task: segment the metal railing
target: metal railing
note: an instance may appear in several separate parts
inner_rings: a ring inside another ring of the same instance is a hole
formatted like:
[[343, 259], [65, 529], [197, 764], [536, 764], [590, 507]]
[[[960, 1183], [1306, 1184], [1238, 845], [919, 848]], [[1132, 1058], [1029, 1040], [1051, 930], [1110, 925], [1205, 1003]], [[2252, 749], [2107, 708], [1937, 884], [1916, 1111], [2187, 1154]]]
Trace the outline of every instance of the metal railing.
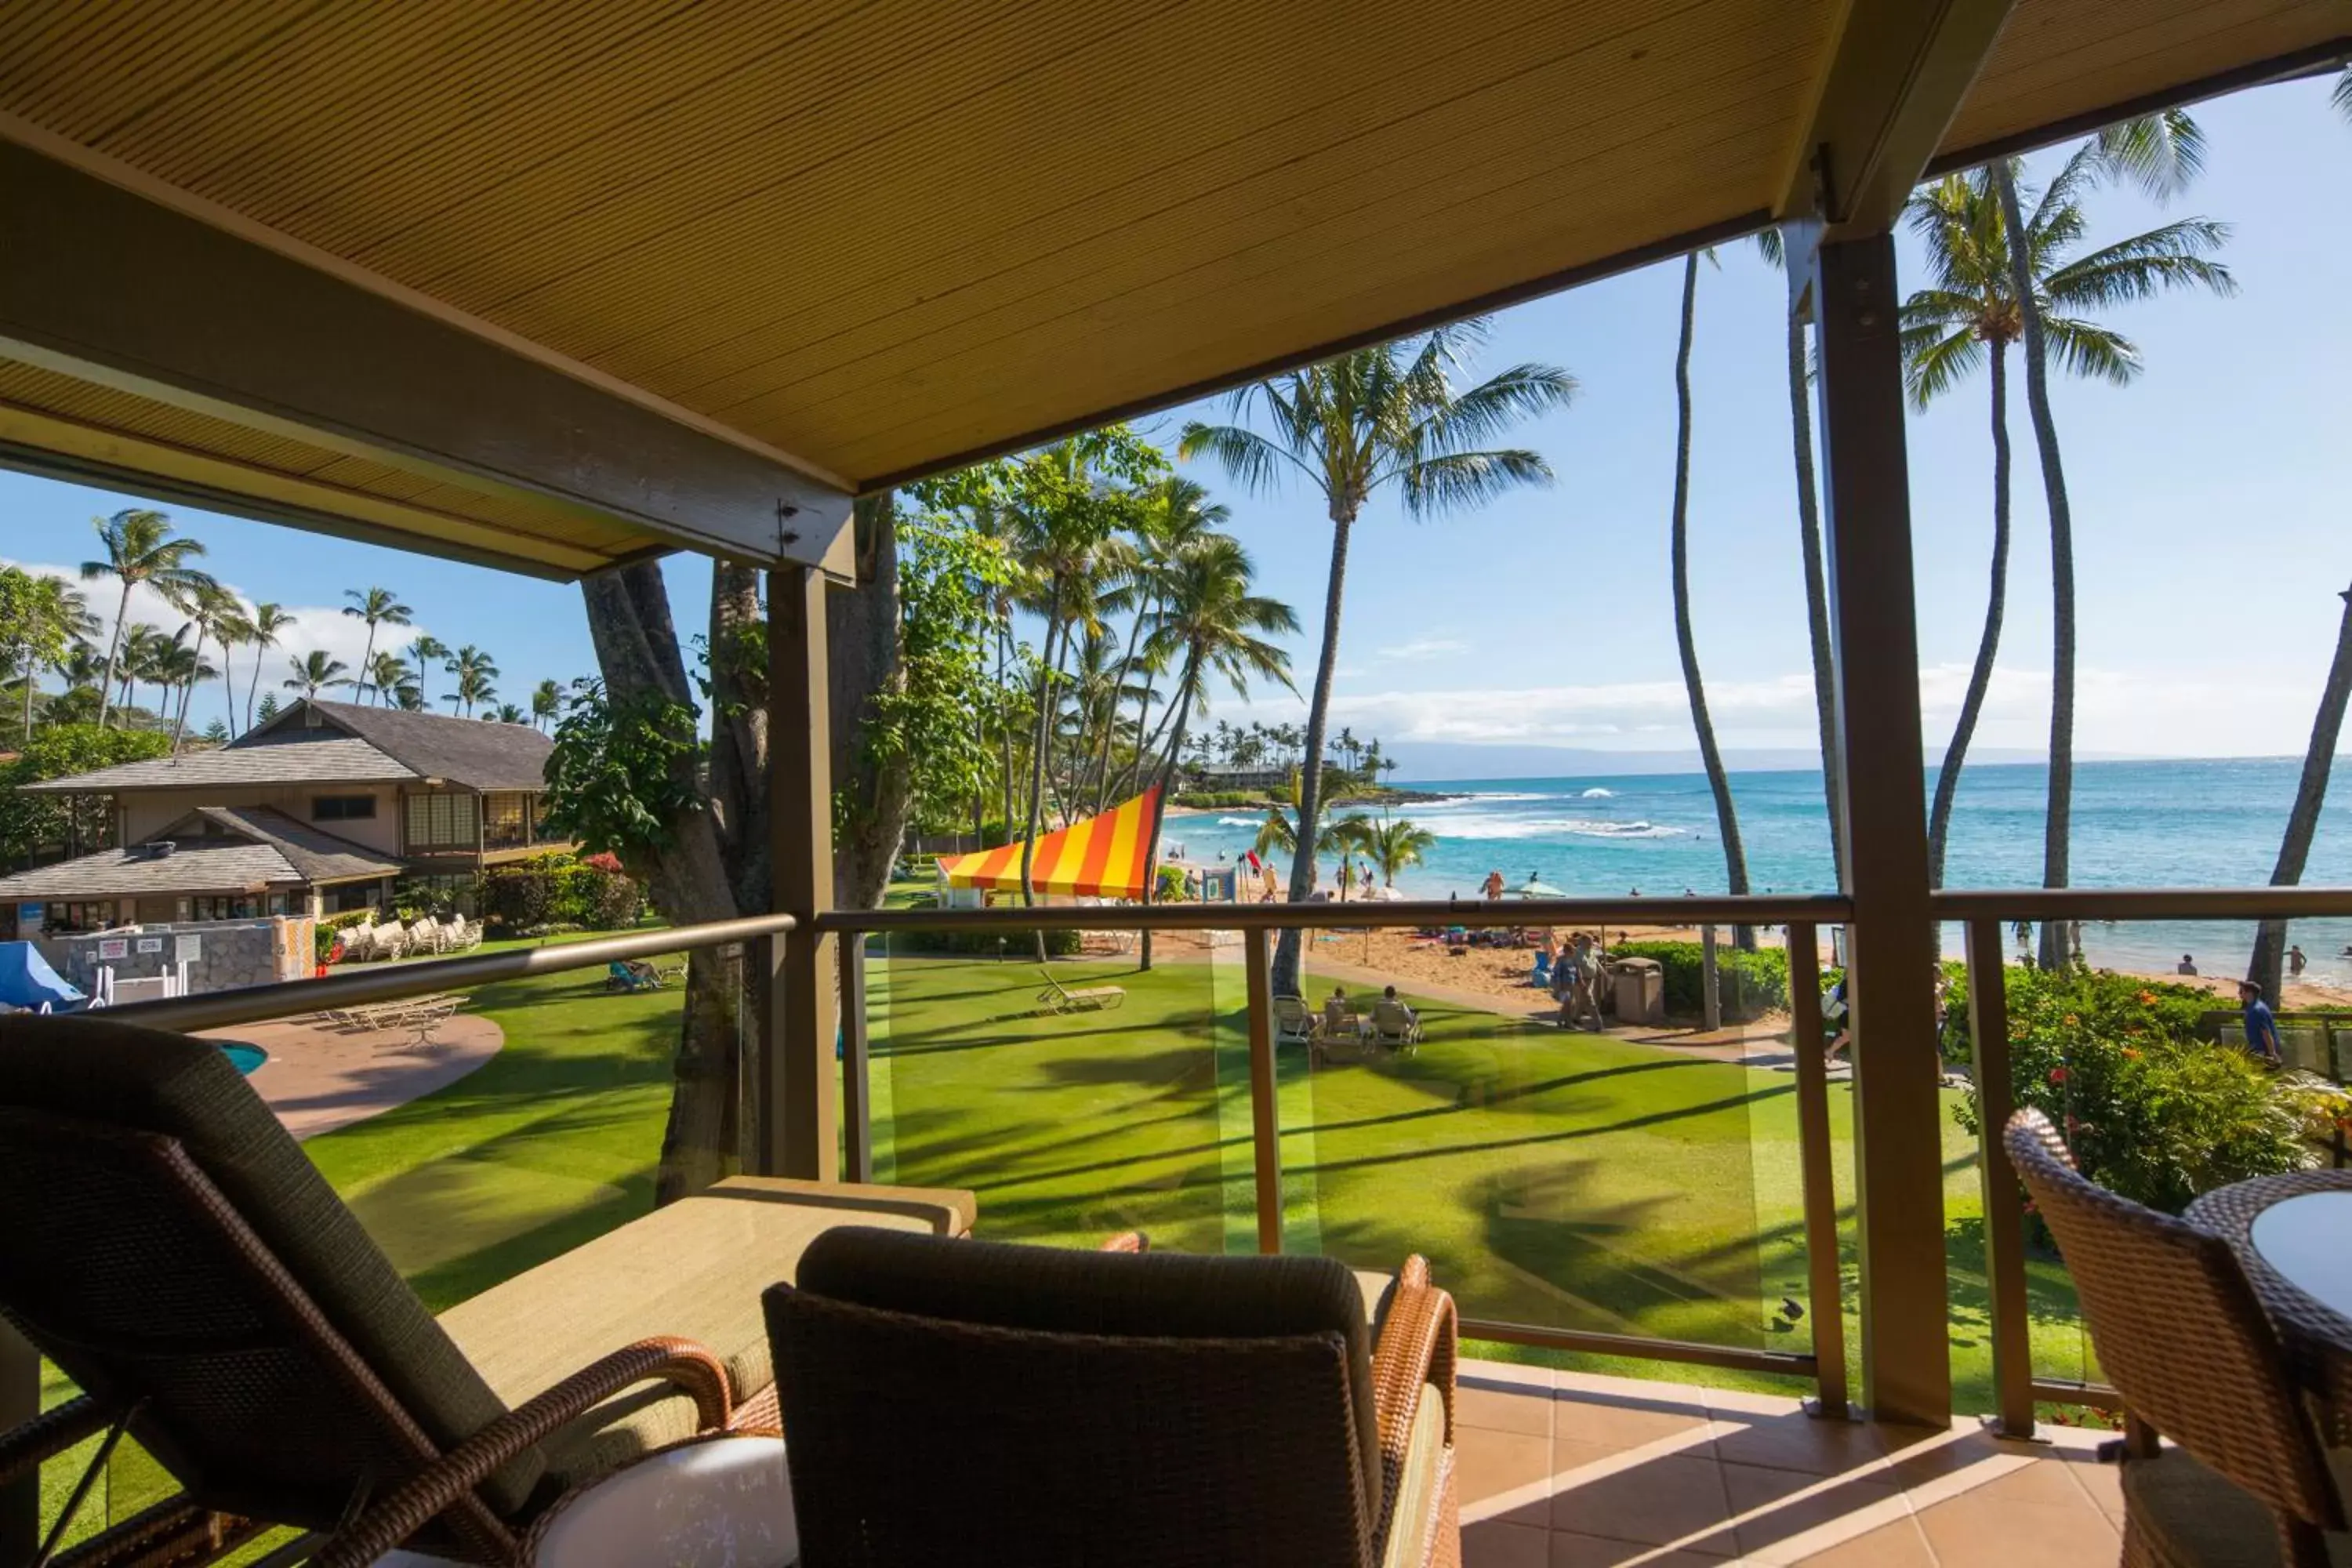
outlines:
[[2008, 1005], [2006, 931], [2014, 921], [2267, 921], [2352, 916], [2352, 888], [2311, 888], [2109, 889], [2078, 889], [1945, 891], [1933, 895], [1929, 906], [1939, 920], [1964, 924], [1973, 1079], [1979, 1104], [1979, 1172], [1982, 1195], [1996, 1420], [2004, 1434], [2023, 1438], [2033, 1432], [2037, 1401], [2119, 1411], [2121, 1394], [2105, 1384], [2039, 1376], [2033, 1364], [2021, 1190], [2000, 1131], [2015, 1110]]
[[1847, 1373], [1825, 1058], [1802, 1042], [1822, 1040], [1818, 927], [1847, 920], [1852, 903], [1839, 894], [1816, 896], [1388, 901], [1129, 906], [1056, 906], [825, 911], [815, 921], [819, 931], [840, 935], [843, 1034], [845, 1172], [856, 1180], [871, 1180], [873, 1154], [864, 938], [871, 934], [950, 931], [1025, 936], [1043, 931], [1239, 931], [1246, 982], [1254, 1216], [1259, 1251], [1283, 1250], [1282, 1165], [1267, 940], [1272, 931], [1437, 928], [1786, 927], [1799, 1138], [1811, 1344], [1803, 1352], [1786, 1352], [1644, 1335], [1586, 1331], [1465, 1317], [1461, 1331], [1473, 1338], [1573, 1352], [1706, 1365], [1811, 1380], [1823, 1415], [1844, 1415], [1847, 1406]]
[[393, 963], [317, 978], [121, 1005], [107, 1010], [107, 1018], [162, 1029], [194, 1031], [257, 1023], [327, 1010], [415, 998], [461, 986], [565, 972], [698, 949], [770, 939], [796, 927], [790, 915], [768, 915], [443, 959]]

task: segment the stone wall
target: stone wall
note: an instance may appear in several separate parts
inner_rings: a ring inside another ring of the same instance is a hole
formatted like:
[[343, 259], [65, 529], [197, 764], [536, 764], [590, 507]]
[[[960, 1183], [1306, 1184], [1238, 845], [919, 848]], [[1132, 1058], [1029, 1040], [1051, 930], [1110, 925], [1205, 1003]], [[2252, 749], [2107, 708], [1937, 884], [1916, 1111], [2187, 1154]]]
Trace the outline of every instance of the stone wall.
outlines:
[[116, 984], [176, 973], [191, 938], [195, 954], [185, 961], [189, 994], [203, 994], [303, 978], [314, 973], [314, 920], [306, 916], [219, 921], [141, 924], [100, 933], [42, 938], [37, 945], [60, 975], [86, 993], [95, 993], [98, 971], [111, 968]]

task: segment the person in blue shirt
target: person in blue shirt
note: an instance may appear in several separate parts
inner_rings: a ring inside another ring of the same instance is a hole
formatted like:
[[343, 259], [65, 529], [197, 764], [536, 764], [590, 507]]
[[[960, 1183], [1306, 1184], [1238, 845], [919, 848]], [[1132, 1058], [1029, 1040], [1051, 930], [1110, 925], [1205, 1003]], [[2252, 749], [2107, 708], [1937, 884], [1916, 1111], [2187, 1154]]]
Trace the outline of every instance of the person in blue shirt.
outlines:
[[2281, 1041], [2273, 1011], [2263, 996], [2261, 987], [2252, 981], [2240, 983], [2239, 991], [2242, 1010], [2244, 1032], [2249, 1048], [2273, 1067], [2281, 1065]]

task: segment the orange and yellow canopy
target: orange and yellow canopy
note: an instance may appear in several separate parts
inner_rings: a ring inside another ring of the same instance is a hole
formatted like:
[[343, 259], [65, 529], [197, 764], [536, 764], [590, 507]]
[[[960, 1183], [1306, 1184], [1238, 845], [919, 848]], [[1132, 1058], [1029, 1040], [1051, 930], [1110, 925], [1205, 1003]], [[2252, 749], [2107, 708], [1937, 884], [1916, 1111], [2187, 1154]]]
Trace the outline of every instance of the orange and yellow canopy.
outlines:
[[[1160, 792], [1157, 786], [1108, 812], [1036, 838], [1032, 858], [1031, 883], [1039, 893], [1136, 899], [1143, 897]], [[940, 861], [940, 868], [950, 886], [1015, 891], [1021, 889], [1021, 843], [1014, 843]]]

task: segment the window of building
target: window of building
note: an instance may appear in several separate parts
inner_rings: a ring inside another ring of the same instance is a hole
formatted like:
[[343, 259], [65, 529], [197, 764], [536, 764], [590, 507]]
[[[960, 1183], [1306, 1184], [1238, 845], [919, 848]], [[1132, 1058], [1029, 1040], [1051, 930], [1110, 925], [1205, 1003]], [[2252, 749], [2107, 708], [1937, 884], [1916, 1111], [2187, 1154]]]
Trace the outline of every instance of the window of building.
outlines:
[[520, 792], [493, 794], [484, 797], [484, 841], [487, 847], [504, 848], [521, 847], [530, 842], [528, 828], [529, 796]]
[[315, 795], [310, 802], [310, 815], [313, 821], [341, 821], [373, 819], [377, 816], [377, 799], [373, 795]]
[[446, 793], [407, 795], [404, 816], [405, 840], [410, 849], [473, 849], [477, 843], [477, 799], [469, 794]]

